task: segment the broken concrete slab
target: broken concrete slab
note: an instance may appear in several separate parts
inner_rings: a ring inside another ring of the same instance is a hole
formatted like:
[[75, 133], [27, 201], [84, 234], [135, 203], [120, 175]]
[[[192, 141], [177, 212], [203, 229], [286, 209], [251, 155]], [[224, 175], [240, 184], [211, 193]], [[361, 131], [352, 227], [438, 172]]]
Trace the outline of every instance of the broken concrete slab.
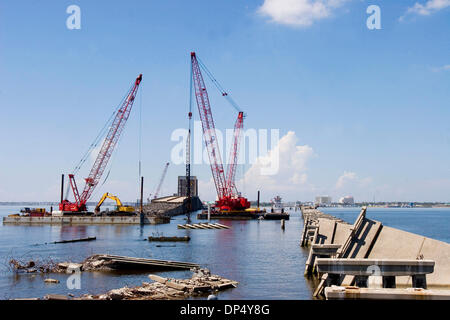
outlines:
[[54, 294], [49, 294], [44, 297], [45, 300], [69, 300], [69, 297], [65, 296], [66, 295]]
[[[191, 279], [180, 279], [166, 278], [152, 274], [148, 276], [154, 283], [143, 282], [141, 286], [130, 288], [126, 287], [112, 290], [104, 294], [91, 297], [95, 300], [172, 300], [185, 299], [190, 296], [198, 296], [235, 287], [238, 285], [238, 282], [223, 278], [217, 275], [213, 275], [206, 269], [196, 269], [191, 270], [195, 272]], [[78, 299], [84, 299], [84, 295]]]

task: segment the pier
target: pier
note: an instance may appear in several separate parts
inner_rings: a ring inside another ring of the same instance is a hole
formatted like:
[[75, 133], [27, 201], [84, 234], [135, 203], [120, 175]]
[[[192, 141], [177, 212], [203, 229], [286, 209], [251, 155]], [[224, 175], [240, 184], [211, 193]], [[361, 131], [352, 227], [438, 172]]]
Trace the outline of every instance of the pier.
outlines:
[[[40, 216], [34, 216], [13, 214], [3, 218], [3, 224], [15, 225], [57, 225], [61, 224], [78, 225], [106, 225], [110, 224], [115, 225], [138, 225], [142, 224], [147, 225], [153, 225], [166, 223], [170, 223], [170, 218], [179, 215], [186, 214], [187, 210], [187, 197], [170, 196], [154, 199], [149, 203], [143, 206], [143, 217], [138, 213], [116, 214], [109, 214], [95, 215], [92, 213], [71, 213], [64, 212], [64, 214], [52, 214]], [[191, 210], [198, 210], [203, 208], [201, 201], [198, 197], [192, 197]]]
[[[363, 207], [353, 225], [311, 207], [301, 207], [304, 226], [301, 234], [300, 247], [309, 248], [309, 255], [305, 265], [305, 277], [318, 277], [320, 281], [313, 295], [317, 297], [323, 297], [331, 299], [343, 298], [414, 299], [424, 296], [430, 299], [446, 297], [450, 295], [450, 244], [383, 225], [381, 222], [370, 219], [366, 216], [367, 208]], [[412, 289], [420, 289], [417, 293]]]

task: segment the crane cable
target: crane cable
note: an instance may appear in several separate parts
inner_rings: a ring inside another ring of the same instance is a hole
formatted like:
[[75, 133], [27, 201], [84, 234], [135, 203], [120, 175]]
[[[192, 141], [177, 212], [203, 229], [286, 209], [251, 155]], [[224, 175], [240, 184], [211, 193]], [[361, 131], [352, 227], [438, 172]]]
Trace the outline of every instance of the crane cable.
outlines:
[[[140, 97], [140, 104], [139, 135], [139, 179], [141, 176], [141, 142], [142, 122], [142, 90], [139, 91]], [[114, 151], [118, 149], [117, 146], [119, 145], [120, 141], [120, 140], [123, 135], [120, 135], [116, 143], [116, 149], [115, 147], [111, 156], [111, 160], [109, 162], [108, 166], [109, 168], [105, 178], [104, 179], [100, 186], [100, 187], [104, 185], [108, 179], [110, 175], [117, 152]], [[95, 189], [91, 197], [92, 197], [97, 193], [99, 189]]]
[[227, 100], [238, 112], [242, 112], [241, 108], [239, 106], [229, 95], [222, 86], [213, 75], [202, 61], [197, 56], [197, 60], [199, 64], [202, 69], [206, 74], [211, 81], [219, 91]]
[[[72, 174], [76, 174], [87, 160], [90, 155], [103, 139], [107, 131], [110, 127], [112, 123], [112, 121], [114, 117], [122, 106], [123, 102], [126, 98], [128, 95], [128, 93], [122, 98], [121, 102], [108, 119], [105, 124], [87, 150], [79, 162], [75, 167]], [[130, 87], [129, 92], [130, 91], [132, 87]]]
[[[85, 163], [89, 157], [95, 149], [103, 139], [103, 138], [106, 133], [107, 128], [111, 126], [112, 120], [114, 116], [117, 111], [114, 111], [109, 118], [102, 129], [100, 131], [96, 138], [94, 140], [89, 147], [89, 148], [75, 167], [73, 173], [75, 176]], [[67, 184], [65, 195], [65, 199], [68, 199], [69, 193], [71, 187], [70, 184]]]
[[[122, 98], [120, 103], [112, 113], [108, 119], [105, 124], [101, 129], [96, 137], [75, 167], [73, 171], [73, 176], [77, 174], [83, 166], [89, 157], [97, 147], [103, 141], [108, 129], [111, 127], [114, 118], [120, 108], [121, 108], [124, 101], [133, 87], [133, 84], [123, 98]], [[68, 199], [69, 192], [71, 187], [69, 183], [66, 188], [65, 199]], [[107, 177], [110, 174], [108, 173]], [[106, 180], [103, 182], [103, 185]]]

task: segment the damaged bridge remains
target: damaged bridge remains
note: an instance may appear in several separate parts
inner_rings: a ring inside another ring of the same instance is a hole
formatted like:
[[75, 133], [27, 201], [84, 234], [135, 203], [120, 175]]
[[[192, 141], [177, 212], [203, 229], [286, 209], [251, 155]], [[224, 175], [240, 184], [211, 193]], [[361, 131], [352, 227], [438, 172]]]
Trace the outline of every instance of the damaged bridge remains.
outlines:
[[157, 271], [182, 270], [188, 270], [201, 267], [195, 263], [152, 259], [103, 254], [94, 254], [80, 263], [68, 262], [63, 262], [57, 263], [53, 261], [31, 261], [23, 262], [13, 259], [8, 263], [15, 272], [38, 273], [72, 273], [76, 271], [84, 272], [85, 271], [99, 271], [122, 270], [153, 270]]
[[[186, 262], [182, 262], [129, 257], [103, 254], [96, 254], [85, 259], [82, 263], [64, 262], [60, 263], [44, 264], [33, 261], [22, 263], [16, 260], [11, 260], [10, 264], [16, 272], [64, 273], [106, 271], [113, 270], [135, 270], [137, 269], [158, 271], [179, 270], [190, 270], [193, 274], [190, 279], [182, 279], [168, 278], [153, 274], [148, 275], [152, 283], [144, 282], [139, 286], [133, 287], [125, 287], [111, 290], [107, 293], [96, 295], [86, 294], [76, 298], [72, 296], [50, 294], [45, 296], [43, 300], [168, 300], [185, 299], [189, 297], [202, 296], [238, 287], [238, 282], [214, 275], [207, 269], [201, 268], [198, 264]], [[48, 278], [44, 281], [57, 284], [60, 281]], [[39, 300], [39, 298], [33, 298], [32, 300]]]
[[359, 215], [353, 225], [335, 217], [323, 213], [315, 208], [307, 207], [301, 207], [304, 226], [300, 242], [301, 247], [309, 248], [309, 255], [305, 265], [305, 277], [317, 277], [321, 280], [314, 292], [314, 297], [324, 297], [328, 299], [450, 299], [450, 244], [386, 226], [379, 222], [366, 217], [367, 208], [363, 207]]
[[[146, 215], [150, 216], [167, 217], [171, 217], [188, 213], [188, 197], [182, 196], [169, 196], [155, 199], [152, 199], [150, 203], [144, 205], [143, 210]], [[191, 211], [195, 211], [203, 209], [202, 201], [196, 196], [190, 198], [191, 204]]]
[[209, 270], [196, 267], [190, 270], [194, 273], [190, 279], [181, 279], [167, 278], [152, 274], [147, 277], [153, 282], [143, 282], [142, 285], [135, 287], [125, 287], [111, 290], [106, 293], [98, 295], [93, 295], [87, 294], [72, 300], [176, 300], [185, 299], [189, 297], [202, 296], [237, 287], [238, 282], [224, 278], [220, 276], [211, 274]]

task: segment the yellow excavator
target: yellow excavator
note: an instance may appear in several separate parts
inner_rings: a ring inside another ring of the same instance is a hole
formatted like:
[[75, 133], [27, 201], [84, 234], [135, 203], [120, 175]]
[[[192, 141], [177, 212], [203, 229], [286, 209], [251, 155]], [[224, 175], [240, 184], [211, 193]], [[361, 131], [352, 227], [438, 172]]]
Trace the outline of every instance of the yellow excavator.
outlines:
[[108, 198], [115, 201], [116, 203], [116, 211], [122, 213], [131, 213], [135, 212], [135, 208], [132, 206], [124, 206], [118, 197], [110, 194], [109, 193], [105, 193], [102, 197], [98, 203], [95, 208], [95, 212], [98, 213], [100, 212], [100, 208], [104, 201]]

